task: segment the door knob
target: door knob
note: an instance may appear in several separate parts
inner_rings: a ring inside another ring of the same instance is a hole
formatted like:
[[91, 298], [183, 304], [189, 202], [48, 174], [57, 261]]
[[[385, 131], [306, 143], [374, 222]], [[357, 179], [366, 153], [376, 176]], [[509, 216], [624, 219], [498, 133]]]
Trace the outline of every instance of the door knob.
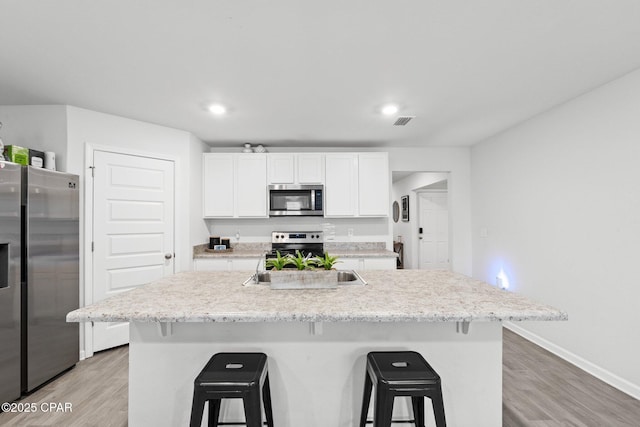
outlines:
[[171, 253], [167, 253], [163, 256], [166, 257], [164, 258], [168, 260], [172, 258], [172, 254]]

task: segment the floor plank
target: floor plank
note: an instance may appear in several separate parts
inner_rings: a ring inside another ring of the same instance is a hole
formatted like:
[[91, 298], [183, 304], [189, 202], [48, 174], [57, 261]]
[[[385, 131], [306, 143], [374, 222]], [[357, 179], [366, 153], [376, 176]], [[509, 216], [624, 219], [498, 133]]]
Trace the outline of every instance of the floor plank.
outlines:
[[[640, 427], [640, 402], [601, 381], [512, 332], [504, 328], [503, 367], [503, 427]], [[63, 426], [68, 427], [127, 427], [128, 359], [128, 347], [124, 346], [102, 352], [89, 359], [79, 362], [76, 367], [20, 401], [20, 403], [35, 403], [39, 410], [35, 413], [0, 413], [0, 426], [17, 427]], [[72, 403], [72, 412], [51, 413], [40, 411], [41, 403]]]
[[614, 388], [507, 329], [503, 329], [503, 427], [555, 427], [564, 426], [591, 427], [640, 427], [640, 401]]
[[[21, 404], [35, 404], [36, 412], [30, 413], [13, 413], [9, 412], [0, 414], [0, 427], [30, 427], [53, 426], [76, 427], [127, 427], [128, 389], [128, 346], [122, 346], [98, 353], [94, 357], [78, 362], [75, 367], [16, 403]], [[44, 411], [42, 405], [49, 403], [71, 403], [71, 412], [58, 412]]]

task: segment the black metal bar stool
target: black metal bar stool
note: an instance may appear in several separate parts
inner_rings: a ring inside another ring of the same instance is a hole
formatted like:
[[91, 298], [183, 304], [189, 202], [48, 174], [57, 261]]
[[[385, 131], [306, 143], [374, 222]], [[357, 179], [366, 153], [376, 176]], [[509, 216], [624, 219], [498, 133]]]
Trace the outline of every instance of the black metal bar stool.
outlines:
[[194, 382], [194, 390], [190, 424], [191, 427], [200, 427], [202, 420], [205, 402], [209, 401], [209, 427], [218, 427], [221, 399], [226, 398], [243, 398], [246, 423], [247, 427], [262, 427], [261, 396], [264, 406], [268, 426], [273, 427], [273, 419], [267, 365], [267, 356], [262, 353], [218, 353], [213, 356], [196, 378]]
[[367, 372], [365, 376], [365, 382], [360, 427], [365, 427], [372, 388], [375, 384], [374, 412], [373, 427], [390, 427], [392, 423], [392, 414], [395, 396], [411, 396], [414, 415], [415, 427], [425, 427], [424, 420], [424, 396], [431, 399], [437, 427], [446, 427], [440, 377], [419, 353], [411, 351], [393, 351], [391, 352], [370, 352], [367, 356]]

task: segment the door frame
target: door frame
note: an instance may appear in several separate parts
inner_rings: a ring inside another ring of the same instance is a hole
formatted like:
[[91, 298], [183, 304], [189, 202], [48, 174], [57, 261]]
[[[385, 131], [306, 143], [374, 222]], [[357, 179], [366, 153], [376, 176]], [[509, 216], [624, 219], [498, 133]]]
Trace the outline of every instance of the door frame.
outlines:
[[[149, 158], [174, 162], [174, 173], [173, 216], [174, 220], [173, 227], [173, 253], [182, 256], [178, 252], [179, 245], [176, 245], [176, 238], [177, 210], [176, 195], [178, 168], [178, 160], [173, 156], [123, 148], [90, 143], [86, 142], [85, 147], [84, 172], [84, 225], [83, 229], [84, 235], [83, 243], [84, 248], [83, 257], [84, 274], [82, 275], [84, 284], [81, 288], [81, 306], [86, 306], [94, 303], [93, 296], [93, 267], [94, 261], [93, 257], [92, 244], [94, 232], [94, 225], [93, 206], [94, 202], [93, 181], [93, 160], [95, 151], [103, 151], [118, 154]], [[81, 341], [80, 360], [93, 356], [93, 322], [85, 322], [80, 324], [81, 334]], [[178, 271], [176, 263], [176, 256], [174, 256], [174, 272]]]
[[449, 271], [453, 271], [453, 266], [452, 221], [451, 198], [451, 194], [450, 189], [445, 190], [435, 189], [431, 190], [427, 189], [415, 190], [417, 205], [416, 215], [417, 219], [415, 229], [415, 235], [418, 236], [417, 243], [417, 268], [420, 269], [421, 251], [421, 246], [419, 236], [420, 221], [421, 201], [420, 194], [447, 194], [447, 208], [448, 228], [447, 232], [448, 244]]

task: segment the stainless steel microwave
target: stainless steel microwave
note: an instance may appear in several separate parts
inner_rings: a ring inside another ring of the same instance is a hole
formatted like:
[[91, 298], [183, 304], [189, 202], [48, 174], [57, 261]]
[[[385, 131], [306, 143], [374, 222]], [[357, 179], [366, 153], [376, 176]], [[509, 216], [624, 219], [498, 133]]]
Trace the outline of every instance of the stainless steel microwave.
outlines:
[[323, 185], [293, 185], [286, 184], [282, 185], [270, 185], [268, 189], [269, 193], [269, 216], [323, 216], [324, 212], [323, 208], [324, 204], [323, 191]]

